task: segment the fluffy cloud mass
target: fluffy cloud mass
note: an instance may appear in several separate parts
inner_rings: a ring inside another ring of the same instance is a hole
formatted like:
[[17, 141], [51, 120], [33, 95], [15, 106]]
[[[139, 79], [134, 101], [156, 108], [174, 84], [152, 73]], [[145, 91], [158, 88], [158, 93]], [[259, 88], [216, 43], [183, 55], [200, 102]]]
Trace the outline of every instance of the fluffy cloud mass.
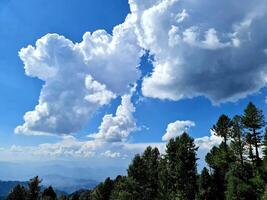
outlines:
[[140, 74], [137, 68], [139, 60], [141, 49], [137, 44], [136, 37], [134, 33], [131, 16], [128, 16], [124, 23], [115, 27], [111, 36], [105, 30], [99, 30], [92, 33], [86, 32], [81, 43], [74, 43], [62, 36], [55, 34], [48, 34], [37, 41], [35, 47], [30, 45], [19, 52], [19, 55], [25, 66], [25, 71], [28, 76], [36, 77], [44, 82], [40, 95], [38, 104], [33, 111], [27, 112], [24, 117], [25, 123], [15, 129], [15, 133], [32, 134], [67, 134], [79, 131], [90, 117], [99, 107], [109, 103], [115, 97], [129, 92], [130, 86], [136, 82]]
[[[21, 49], [19, 55], [24, 64], [26, 75], [36, 77], [44, 82], [40, 95], [38, 103], [32, 111], [27, 112], [24, 116], [25, 123], [15, 129], [15, 133], [32, 134], [68, 134], [79, 131], [94, 112], [100, 107], [107, 104], [114, 98], [129, 93], [129, 87], [140, 79], [141, 72], [136, 68], [145, 49], [152, 56], [153, 72], [142, 79], [142, 92], [144, 96], [162, 99], [177, 100], [199, 96], [204, 96], [209, 99], [215, 104], [227, 101], [235, 101], [257, 91], [266, 86], [267, 76], [267, 30], [266, 26], [267, 10], [267, 0], [251, 0], [237, 1], [227, 0], [218, 2], [209, 0], [198, 1], [194, 0], [129, 0], [130, 13], [122, 24], [115, 26], [111, 35], [104, 30], [98, 30], [92, 33], [88, 32], [84, 34], [83, 39], [80, 43], [74, 43], [63, 36], [55, 34], [48, 34], [37, 41], [35, 45]], [[120, 126], [112, 116], [106, 116], [96, 137], [104, 137], [108, 140], [116, 140]], [[110, 133], [104, 136], [101, 130], [106, 130]], [[120, 135], [128, 135], [127, 131]], [[131, 128], [133, 124], [127, 124]], [[107, 128], [108, 124], [113, 128]]]
[[188, 132], [189, 128], [195, 126], [195, 123], [191, 121], [188, 120], [184, 121], [180, 121], [178, 120], [172, 123], [168, 124], [166, 131], [162, 138], [163, 141], [167, 141], [180, 135], [184, 132]]
[[90, 135], [88, 137], [96, 139], [94, 140], [99, 140], [109, 142], [121, 142], [125, 141], [128, 137], [130, 133], [136, 130], [136, 125], [135, 120], [133, 116], [134, 111], [135, 113], [135, 108], [132, 103], [131, 100], [131, 96], [129, 95], [124, 95], [126, 96], [122, 96], [121, 105], [118, 106], [115, 116], [114, 116], [110, 114], [104, 116], [98, 132]]
[[136, 17], [136, 32], [141, 46], [149, 51], [154, 57], [152, 74], [144, 78], [142, 86], [142, 91], [145, 96], [164, 99], [178, 100], [184, 98], [191, 98], [197, 96], [204, 96], [210, 99], [214, 103], [237, 100], [257, 91], [266, 86], [267, 64], [267, 57], [266, 52], [267, 42], [267, 30], [266, 26], [267, 10], [267, 1], [263, 0], [257, 1], [253, 0], [237, 1], [228, 0], [222, 1], [216, 1], [206, 0], [202, 1], [192, 0], [151, 0], [147, 1], [135, 0], [130, 0], [131, 11]]
[[222, 142], [222, 138], [218, 136], [217, 137], [211, 129], [210, 132], [210, 136], [206, 136], [198, 138], [195, 139], [195, 142], [197, 146], [198, 146], [200, 151], [202, 150], [206, 150], [208, 152], [213, 146], [217, 146]]

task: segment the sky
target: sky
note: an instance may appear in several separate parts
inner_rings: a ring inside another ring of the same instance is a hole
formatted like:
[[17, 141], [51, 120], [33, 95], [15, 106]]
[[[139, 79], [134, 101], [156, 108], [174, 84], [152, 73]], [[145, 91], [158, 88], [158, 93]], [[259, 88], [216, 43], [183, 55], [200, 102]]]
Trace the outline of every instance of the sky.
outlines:
[[[226, 114], [232, 117], [236, 114], [241, 114], [250, 100], [266, 114], [267, 50], [267, 0], [223, 0], [185, 0], [113, 0], [27, 0], [23, 1], [13, 0], [2, 0], [0, 4], [0, 127], [0, 168], [4, 168], [8, 164], [13, 166], [11, 171], [0, 170], [0, 179], [24, 179], [39, 171], [43, 174], [70, 172], [66, 167], [71, 167], [73, 172], [85, 166], [93, 172], [101, 169], [95, 179], [102, 179], [106, 176], [113, 176], [124, 173], [134, 154], [142, 152], [148, 145], [159, 148], [163, 154], [167, 141], [186, 131], [194, 138], [199, 150], [199, 167], [204, 166], [204, 157], [211, 147], [220, 143], [220, 139], [209, 130], [221, 114]], [[88, 173], [88, 178], [92, 178], [95, 173]], [[18, 174], [17, 167], [23, 170]], [[73, 173], [74, 177], [82, 174]]]

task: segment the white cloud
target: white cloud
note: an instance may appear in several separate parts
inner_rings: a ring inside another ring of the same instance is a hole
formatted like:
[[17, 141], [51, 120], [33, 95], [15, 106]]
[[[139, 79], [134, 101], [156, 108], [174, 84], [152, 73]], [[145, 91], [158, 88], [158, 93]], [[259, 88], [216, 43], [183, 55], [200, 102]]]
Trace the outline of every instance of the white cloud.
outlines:
[[[210, 0], [198, 1], [172, 0], [129, 0], [131, 13], [127, 17], [124, 23], [114, 27], [112, 35], [103, 30], [98, 30], [92, 33], [85, 33], [81, 42], [75, 43], [63, 36], [55, 34], [48, 34], [38, 40], [34, 46], [29, 46], [20, 50], [19, 55], [24, 64], [25, 72], [28, 76], [36, 77], [44, 82], [39, 98], [38, 103], [33, 110], [24, 114], [24, 123], [15, 129], [15, 133], [28, 134], [69, 134], [79, 131], [98, 108], [107, 104], [116, 97], [128, 93], [130, 89], [129, 85], [133, 85], [140, 77], [140, 72], [137, 67], [144, 48], [154, 57], [152, 73], [144, 78], [142, 84], [142, 91], [144, 96], [153, 98], [177, 100], [199, 96], [204, 96], [208, 98], [214, 103], [237, 100], [255, 92], [266, 86], [267, 76], [267, 59], [266, 55], [267, 43], [267, 29], [265, 25], [267, 0], [253, 0], [237, 1], [227, 0], [217, 3]], [[228, 10], [227, 15], [219, 10]]]
[[133, 114], [135, 112], [135, 108], [131, 101], [131, 96], [129, 95], [123, 95], [121, 101], [121, 105], [118, 106], [116, 113], [114, 116], [110, 114], [104, 116], [102, 120], [101, 124], [98, 129], [99, 129], [98, 132], [90, 135], [87, 137], [93, 138], [96, 140], [98, 140], [110, 142], [121, 142], [126, 140], [131, 132], [135, 131], [137, 127], [136, 128], [136, 123]]
[[100, 155], [102, 155], [106, 157], [112, 158], [116, 158], [121, 157], [121, 154], [118, 152], [113, 152], [109, 150], [105, 151], [105, 152]]
[[[254, 0], [237, 1], [227, 0], [219, 2], [215, 2], [210, 0], [199, 1], [171, 0], [152, 0], [148, 1], [130, 0], [131, 11], [136, 16], [136, 32], [141, 46], [150, 52], [154, 59], [153, 64], [153, 73], [144, 78], [142, 85], [143, 94], [148, 97], [163, 99], [179, 100], [185, 98], [192, 98], [198, 96], [204, 96], [210, 99], [215, 104], [227, 101], [235, 101], [248, 95], [253, 93], [266, 86], [267, 66], [267, 58], [264, 50], [267, 46], [267, 30], [266, 26], [267, 8], [267, 0], [262, 0], [258, 1]], [[227, 14], [219, 11], [227, 9]]]
[[166, 132], [163, 136], [162, 139], [163, 141], [167, 141], [180, 135], [184, 132], [188, 132], [189, 128], [195, 126], [195, 123], [191, 121], [188, 120], [184, 121], [180, 121], [178, 120], [172, 123], [169, 123], [167, 127]]
[[218, 136], [217, 137], [211, 129], [210, 132], [210, 136], [205, 136], [198, 138], [195, 139], [195, 143], [199, 148], [199, 150], [205, 150], [209, 151], [213, 146], [217, 146], [222, 142], [222, 138]]
[[39, 101], [33, 111], [27, 112], [24, 116], [24, 124], [15, 129], [15, 133], [40, 135], [41, 134], [69, 134], [80, 130], [92, 115], [99, 107], [109, 103], [114, 98], [118, 95], [122, 95], [129, 92], [131, 86], [139, 79], [140, 73], [137, 68], [142, 50], [138, 45], [134, 31], [132, 17], [129, 15], [123, 24], [114, 27], [112, 35], [103, 30], [98, 30], [92, 33], [88, 32], [84, 34], [83, 39], [80, 43], [74, 43], [63, 36], [55, 34], [48, 34], [38, 40], [34, 46], [29, 46], [20, 50], [19, 55], [24, 64], [25, 71], [28, 76], [35, 77], [45, 82], [39, 96]]

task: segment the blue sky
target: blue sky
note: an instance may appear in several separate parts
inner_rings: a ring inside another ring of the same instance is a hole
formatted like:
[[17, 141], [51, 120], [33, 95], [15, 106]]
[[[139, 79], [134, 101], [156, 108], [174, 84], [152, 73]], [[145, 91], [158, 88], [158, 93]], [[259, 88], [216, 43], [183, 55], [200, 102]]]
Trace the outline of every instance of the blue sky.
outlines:
[[[106, 0], [28, 0], [24, 1], [6, 0], [0, 2], [0, 64], [1, 68], [0, 79], [0, 138], [0, 160], [7, 162], [36, 162], [57, 163], [63, 161], [80, 161], [92, 167], [107, 166], [116, 166], [119, 170], [111, 172], [107, 171], [107, 176], [118, 171], [122, 173], [134, 154], [140, 152], [148, 145], [157, 146], [164, 151], [164, 145], [170, 137], [177, 136], [186, 129], [197, 141], [197, 145], [202, 145], [200, 156], [209, 150], [207, 147], [217, 144], [220, 140], [210, 133], [210, 128], [216, 121], [219, 115], [224, 113], [230, 116], [241, 114], [248, 102], [252, 101], [266, 113], [267, 47], [267, 31], [264, 19], [266, 15], [266, 0], [261, 0], [258, 5], [249, 1], [240, 5], [241, 1], [233, 2], [229, 0], [216, 4], [210, 0], [203, 0], [202, 4], [196, 1], [175, 1], [153, 0], [144, 2], [136, 0], [130, 1], [130, 7], [127, 0], [110, 1]], [[220, 11], [221, 7], [230, 10], [227, 15]]]

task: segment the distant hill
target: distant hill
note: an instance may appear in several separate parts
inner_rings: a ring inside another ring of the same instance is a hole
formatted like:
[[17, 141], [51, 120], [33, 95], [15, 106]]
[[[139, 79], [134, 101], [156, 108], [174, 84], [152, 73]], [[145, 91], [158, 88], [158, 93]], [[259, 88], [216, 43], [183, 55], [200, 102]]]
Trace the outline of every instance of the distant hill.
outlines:
[[84, 179], [79, 179], [68, 177], [63, 176], [59, 175], [47, 175], [43, 177], [41, 177], [43, 181], [42, 180], [42, 185], [48, 186], [51, 185], [55, 188], [61, 191], [63, 191], [69, 194], [74, 192], [78, 190], [85, 189], [91, 189], [95, 187], [99, 182], [95, 181], [96, 180]]

